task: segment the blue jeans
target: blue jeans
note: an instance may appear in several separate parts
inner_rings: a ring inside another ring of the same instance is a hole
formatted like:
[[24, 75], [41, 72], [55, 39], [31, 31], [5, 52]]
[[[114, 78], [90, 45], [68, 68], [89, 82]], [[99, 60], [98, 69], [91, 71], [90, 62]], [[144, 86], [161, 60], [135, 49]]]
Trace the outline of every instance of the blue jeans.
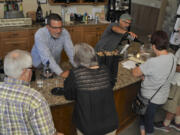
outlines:
[[147, 134], [152, 134], [154, 131], [153, 126], [154, 118], [156, 111], [159, 106], [162, 106], [157, 104], [151, 103], [150, 103], [145, 114], [146, 115], [141, 115], [140, 118], [140, 127], [141, 129], [144, 128]]

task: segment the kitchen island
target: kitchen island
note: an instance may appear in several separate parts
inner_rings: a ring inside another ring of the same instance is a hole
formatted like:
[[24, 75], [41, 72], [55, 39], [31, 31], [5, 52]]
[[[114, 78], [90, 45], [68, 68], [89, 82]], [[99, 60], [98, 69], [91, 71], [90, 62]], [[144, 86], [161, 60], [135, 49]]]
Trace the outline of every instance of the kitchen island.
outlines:
[[[64, 96], [55, 96], [51, 94], [51, 89], [55, 87], [63, 87], [63, 79], [59, 77], [56, 77], [51, 79], [47, 79], [43, 81], [43, 86], [42, 88], [38, 88], [35, 82], [32, 82], [31, 87], [35, 88], [38, 91], [45, 97], [48, 102], [50, 106], [55, 126], [57, 130], [57, 131], [62, 132], [66, 135], [75, 135], [76, 133], [75, 127], [72, 122], [72, 112], [73, 114], [74, 101], [70, 101], [66, 100]], [[136, 95], [138, 89], [140, 89], [140, 79], [132, 76], [131, 71], [122, 67], [121, 63], [120, 61], [118, 72], [117, 81], [114, 87], [114, 97], [116, 109], [118, 113], [119, 121], [119, 125], [118, 132], [119, 132], [133, 121], [135, 117], [135, 115], [131, 110], [131, 104], [133, 99]]]
[[[62, 132], [66, 135], [75, 135], [76, 133], [75, 127], [72, 122], [72, 115], [73, 111], [74, 103], [73, 101], [69, 101], [64, 98], [64, 96], [55, 96], [51, 94], [51, 89], [55, 87], [63, 87], [63, 78], [54, 77], [56, 78], [48, 79], [43, 81], [43, 88], [38, 88], [35, 82], [32, 82], [31, 86], [41, 93], [45, 97], [48, 102], [50, 106], [55, 126], [58, 132]], [[115, 103], [119, 118], [119, 124], [118, 133], [125, 127], [132, 122], [135, 116], [131, 111], [131, 103], [133, 99], [136, 95], [137, 91], [140, 87], [140, 79], [135, 78], [131, 75], [131, 71], [127, 70], [122, 67], [121, 63], [119, 63], [119, 68], [118, 72], [117, 81], [114, 88], [114, 97]], [[35, 25], [35, 26], [20, 27], [16, 27], [0, 28], [0, 42], [1, 40], [0, 49], [0, 53], [2, 58], [10, 51], [16, 49], [28, 50], [29, 51], [31, 50], [34, 40], [34, 34], [40, 26]], [[77, 24], [65, 25], [66, 29], [70, 32], [73, 42], [74, 43], [82, 42], [86, 42], [93, 46], [96, 44], [107, 25], [108, 24], [102, 24], [100, 23], [96, 24], [91, 23], [87, 24]], [[62, 60], [66, 61], [62, 53]], [[137, 49], [132, 49], [135, 50]]]

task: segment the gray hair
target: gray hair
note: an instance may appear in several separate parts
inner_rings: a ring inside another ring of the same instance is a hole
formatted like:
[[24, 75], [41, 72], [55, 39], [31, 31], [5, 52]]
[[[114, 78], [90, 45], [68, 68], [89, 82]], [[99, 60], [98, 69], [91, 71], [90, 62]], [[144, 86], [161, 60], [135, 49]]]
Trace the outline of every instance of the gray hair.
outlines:
[[81, 66], [88, 67], [86, 68], [93, 66], [97, 66], [98, 64], [96, 53], [95, 54], [94, 48], [93, 48], [89, 45], [86, 43], [79, 43], [81, 44], [76, 44], [74, 50], [75, 51], [74, 56], [74, 61], [77, 67]]
[[26, 51], [20, 50], [14, 50], [10, 52], [5, 56], [4, 63], [4, 71], [6, 75], [17, 79], [18, 78], [20, 77], [24, 69], [32, 66], [32, 59], [30, 53]]

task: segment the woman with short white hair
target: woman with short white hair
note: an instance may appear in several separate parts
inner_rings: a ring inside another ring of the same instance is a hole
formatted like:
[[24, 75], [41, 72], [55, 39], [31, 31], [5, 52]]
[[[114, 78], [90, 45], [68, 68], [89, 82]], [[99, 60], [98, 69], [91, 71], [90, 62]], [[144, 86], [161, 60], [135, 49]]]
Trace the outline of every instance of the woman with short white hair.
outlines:
[[64, 83], [65, 95], [66, 99], [71, 100], [75, 100], [75, 106], [73, 116], [73, 121], [77, 128], [78, 135], [82, 134], [89, 135], [94, 135], [115, 134], [116, 130], [118, 126], [118, 120], [117, 113], [115, 107], [111, 79], [110, 74], [108, 70], [105, 66], [99, 66], [98, 63], [95, 51], [91, 46], [85, 43], [75, 45], [75, 52], [74, 61], [77, 67], [71, 70], [69, 75], [67, 79], [66, 79]]

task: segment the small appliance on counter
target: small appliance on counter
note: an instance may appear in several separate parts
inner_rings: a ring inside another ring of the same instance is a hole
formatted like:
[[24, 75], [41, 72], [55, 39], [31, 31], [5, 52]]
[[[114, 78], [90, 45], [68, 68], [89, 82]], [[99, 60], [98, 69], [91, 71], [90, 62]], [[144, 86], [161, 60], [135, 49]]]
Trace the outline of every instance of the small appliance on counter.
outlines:
[[4, 3], [4, 18], [2, 19], [0, 19], [0, 27], [11, 26], [19, 26], [32, 25], [32, 19], [30, 18], [24, 18], [23, 9], [23, 3], [22, 5], [23, 0], [18, 0], [14, 1], [10, 0], [5, 0]]
[[4, 19], [20, 18], [24, 18], [23, 10], [23, 6], [22, 1], [23, 0], [15, 1], [10, 0], [12, 1], [8, 0], [7, 0], [5, 1], [4, 2]]
[[119, 21], [120, 16], [125, 13], [129, 13], [130, 15], [131, 9], [131, 0], [109, 0], [108, 3], [108, 8], [106, 16], [107, 21], [113, 22], [118, 21]]
[[24, 15], [22, 11], [8, 11], [4, 12], [4, 19], [8, 19], [17, 18], [24, 18]]
[[0, 19], [0, 27], [13, 26], [21, 26], [32, 25], [32, 18], [14, 18], [12, 19]]
[[0, 73], [4, 73], [3, 66], [3, 61], [0, 57]]
[[82, 22], [83, 20], [83, 15], [78, 14], [74, 14], [74, 21], [77, 22]]

